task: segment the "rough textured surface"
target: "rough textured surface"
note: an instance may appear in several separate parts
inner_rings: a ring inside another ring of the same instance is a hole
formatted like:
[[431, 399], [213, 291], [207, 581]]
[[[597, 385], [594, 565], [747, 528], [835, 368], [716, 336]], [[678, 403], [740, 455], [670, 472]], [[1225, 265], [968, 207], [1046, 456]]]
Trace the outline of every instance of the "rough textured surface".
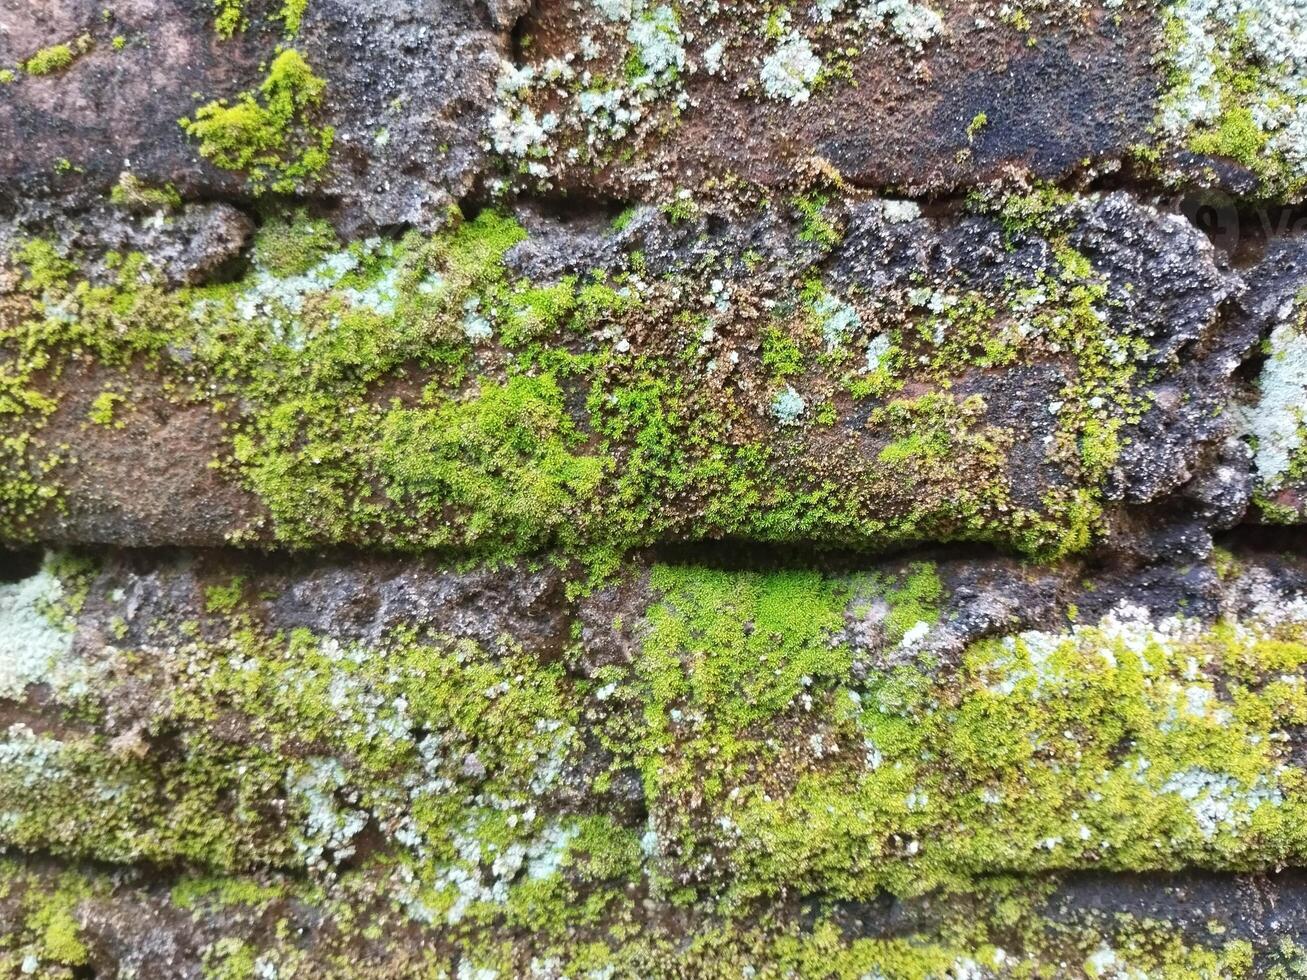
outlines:
[[[1229, 452], [1234, 372], [1259, 335], [1228, 315], [1245, 282], [1190, 224], [1120, 194], [1024, 202], [1040, 212], [1027, 220], [999, 213], [923, 215], [913, 204], [817, 196], [744, 223], [671, 218], [646, 208], [615, 228], [577, 228], [526, 215], [530, 230], [488, 211], [454, 233], [331, 253], [322, 228], [301, 222], [264, 231], [247, 274], [219, 288], [141, 292], [144, 271], [90, 294], [72, 273], [36, 287], [38, 256], [27, 260], [26, 357], [49, 366], [25, 379], [28, 400], [51, 397], [60, 407], [17, 415], [28, 468], [56, 460], [40, 481], [58, 499], [12, 521], [11, 532], [38, 539], [133, 544], [258, 542], [468, 549], [516, 554], [553, 545], [580, 550], [724, 536], [880, 548], [961, 537], [1039, 554], [1086, 550], [1137, 507], [1201, 497], [1171, 532], [1190, 553], [1205, 554], [1204, 534], [1233, 524], [1246, 508], [1247, 479], [1197, 485]], [[98, 355], [114, 372], [81, 368], [85, 349], [60, 343], [72, 307], [87, 311], [91, 301], [151, 306], [144, 324], [129, 316], [123, 344]], [[167, 516], [113, 498], [115, 480], [83, 484], [80, 475], [137, 467], [178, 433], [195, 451], [170, 457]], [[88, 421], [88, 401], [117, 385], [125, 393], [109, 425]], [[319, 249], [280, 282], [267, 267], [272, 250]], [[512, 430], [550, 440], [507, 464], [500, 443]], [[412, 458], [415, 444], [462, 464], [462, 478]], [[188, 406], [161, 426], [148, 403], [163, 396]], [[262, 498], [257, 505], [214, 508], [245, 489]], [[479, 434], [450, 445], [440, 431], [457, 423]], [[363, 352], [344, 333], [376, 336]], [[93, 278], [103, 264], [92, 251], [83, 259]], [[327, 396], [333, 403], [307, 413], [299, 406]], [[149, 348], [145, 364], [130, 355], [134, 344]]]
[[[5, 203], [12, 209], [32, 200], [90, 201], [107, 193], [124, 171], [151, 185], [173, 184], [189, 198], [248, 197], [242, 177], [205, 164], [176, 122], [202, 102], [258, 87], [266, 65], [286, 33], [275, 2], [250, 0], [243, 7], [247, 28], [226, 39], [214, 31], [215, 5], [207, 0], [133, 0], [108, 6], [88, 0], [50, 5], [6, 0], [4, 29], [0, 34], [0, 64], [16, 67], [47, 45], [89, 36], [90, 48], [61, 73], [37, 76], [21, 71], [0, 97], [0, 130], [15, 137], [0, 169]], [[321, 114], [335, 127], [335, 158], [314, 193], [346, 202], [344, 221], [365, 225], [438, 224], [451, 204], [468, 192], [487, 165], [478, 130], [492, 98], [496, 66], [507, 51], [507, 34], [489, 28], [482, 13], [469, 3], [391, 0], [363, 5], [323, 0], [310, 5], [294, 43], [317, 73], [331, 79]]]
[[[613, 137], [602, 112], [587, 115], [583, 136], [599, 132], [601, 151], [593, 157], [568, 129], [582, 95], [533, 94], [524, 100], [539, 115], [554, 110], [563, 121], [547, 143], [552, 151], [545, 183], [576, 192], [641, 197], [658, 186], [698, 188], [722, 181], [786, 188], [797, 168], [817, 158], [853, 184], [916, 195], [946, 193], [1016, 170], [1046, 181], [1117, 166], [1147, 140], [1158, 92], [1149, 27], [1156, 24], [1155, 10], [1124, 10], [1119, 16], [1048, 9], [1027, 31], [994, 15], [996, 5], [959, 3], [946, 12], [937, 32], [917, 47], [896, 34], [894, 18], [871, 15], [873, 5], [817, 4], [774, 19], [764, 4], [710, 7], [683, 18], [684, 64], [675, 83], [666, 83], [630, 136]], [[628, 39], [613, 30], [603, 11], [623, 5], [542, 3], [523, 28], [533, 40], [526, 66], [547, 75], [549, 59], [562, 59], [600, 79], [623, 75]], [[826, 56], [825, 75], [781, 98], [767, 92], [766, 59], [793, 46], [795, 39]], [[599, 54], [588, 59], [577, 39], [588, 33], [598, 40]], [[837, 11], [826, 24], [808, 12], [824, 8]], [[633, 24], [656, 5], [634, 4]], [[583, 146], [576, 166], [568, 156], [575, 145]], [[569, 80], [566, 87], [586, 91], [586, 84]], [[718, 47], [716, 62], [705, 53]]]
[[[1006, 976], [1111, 958], [1118, 968], [1252, 974], [1297, 961], [1303, 924], [1291, 913], [1228, 929], [1223, 918], [1251, 901], [1298, 904], [1299, 877], [1171, 874], [1186, 867], [1245, 873], [1299, 863], [1304, 853], [1303, 665], [1307, 662], [1307, 567], [1252, 550], [1181, 570], [1151, 564], [1102, 578], [1073, 563], [1030, 568], [1005, 559], [894, 562], [868, 571], [723, 571], [692, 565], [631, 565], [610, 585], [572, 600], [558, 570], [460, 571], [402, 560], [254, 561], [233, 553], [176, 558], [48, 556], [21, 601], [0, 607], [6, 631], [35, 616], [71, 639], [30, 657], [26, 694], [11, 700], [0, 750], [6, 839], [41, 858], [4, 865], [5, 961], [179, 977], [236, 960], [314, 976], [367, 967], [377, 976], [478, 969], [556, 977], [594, 968], [640, 973], [799, 969], [812, 956], [901, 976], [929, 976], [963, 961]], [[110, 876], [104, 861], [161, 869]], [[1169, 873], [1155, 878], [1112, 878], [1102, 870]], [[686, 927], [703, 938], [695, 948], [677, 942]]]
[[1307, 68], [1307, 12], [1289, 0], [825, 0], [781, 5], [643, 0], [127, 0], [111, 3], [0, 1], [0, 846], [0, 977], [137, 980], [750, 978], [1274, 978], [1307, 976]]

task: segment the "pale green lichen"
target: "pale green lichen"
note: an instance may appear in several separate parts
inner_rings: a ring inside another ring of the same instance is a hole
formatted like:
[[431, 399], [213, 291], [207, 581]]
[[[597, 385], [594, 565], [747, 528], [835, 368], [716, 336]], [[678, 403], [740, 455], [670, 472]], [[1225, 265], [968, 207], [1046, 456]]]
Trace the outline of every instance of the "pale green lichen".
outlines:
[[1307, 333], [1303, 330], [1307, 317], [1307, 308], [1299, 308], [1290, 310], [1286, 319], [1275, 326], [1268, 340], [1267, 358], [1260, 377], [1258, 402], [1246, 412], [1247, 429], [1255, 444], [1254, 457], [1260, 490], [1266, 494], [1282, 488], [1294, 462], [1295, 456], [1303, 445], [1304, 429], [1307, 425]]
[[53, 562], [49, 561], [35, 575], [17, 582], [0, 585], [0, 699], [21, 700], [30, 686], [47, 684], [56, 698], [73, 699], [88, 693], [91, 674], [86, 664], [72, 655], [73, 640], [72, 629], [60, 612], [65, 596], [64, 585], [54, 570]]
[[1164, 25], [1168, 87], [1162, 102], [1160, 124], [1163, 131], [1197, 153], [1230, 158], [1258, 175], [1266, 192], [1293, 197], [1307, 180], [1307, 114], [1303, 110], [1307, 61], [1302, 54], [1307, 36], [1307, 17], [1299, 5], [1275, 0], [1181, 0], [1167, 8]]

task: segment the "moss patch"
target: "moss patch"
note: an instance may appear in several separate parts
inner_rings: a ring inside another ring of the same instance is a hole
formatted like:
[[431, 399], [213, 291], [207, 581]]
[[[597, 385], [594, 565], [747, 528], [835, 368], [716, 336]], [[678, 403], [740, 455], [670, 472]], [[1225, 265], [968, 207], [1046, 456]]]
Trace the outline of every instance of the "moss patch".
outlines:
[[319, 177], [327, 165], [334, 138], [333, 127], [315, 125], [309, 120], [320, 107], [327, 83], [316, 76], [302, 56], [292, 48], [278, 53], [258, 91], [243, 93], [230, 103], [220, 99], [200, 107], [191, 118], [181, 119], [181, 127], [198, 142], [200, 154], [221, 168], [245, 173], [253, 192], [293, 193]]

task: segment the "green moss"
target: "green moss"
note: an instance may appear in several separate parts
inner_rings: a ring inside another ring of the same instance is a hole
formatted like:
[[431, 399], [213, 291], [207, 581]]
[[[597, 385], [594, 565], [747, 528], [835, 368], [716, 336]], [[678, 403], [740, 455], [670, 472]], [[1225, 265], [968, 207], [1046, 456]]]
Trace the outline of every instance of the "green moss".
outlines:
[[[390, 827], [406, 826], [407, 856], [422, 879], [423, 900], [448, 909], [459, 894], [447, 869], [468, 864], [460, 841], [474, 835], [485, 854], [525, 845], [550, 832], [551, 822], [533, 811], [557, 780], [574, 746], [574, 699], [564, 687], [562, 670], [503, 646], [493, 658], [469, 643], [434, 638], [419, 644], [402, 630], [374, 648], [346, 648], [302, 630], [285, 637], [242, 626], [226, 601], [211, 605], [210, 641], [187, 643], [175, 653], [179, 679], [152, 708], [152, 724], [186, 733], [168, 757], [100, 734], [55, 739], [12, 726], [0, 743], [0, 785], [13, 815], [0, 835], [6, 845], [115, 862], [183, 863], [229, 873], [254, 866], [321, 867], [343, 858], [360, 825], [343, 834], [360, 806]], [[587, 875], [610, 876], [630, 867], [630, 841], [592, 821], [583, 835], [563, 825], [558, 848], [573, 840], [585, 842]], [[262, 889], [216, 887], [201, 880], [187, 884], [173, 896], [186, 904], [264, 904], [276, 895]], [[121, 666], [147, 675], [159, 658], [123, 651]], [[407, 783], [428, 788], [396, 797], [395, 787]], [[348, 784], [353, 806], [334, 795]], [[271, 809], [263, 803], [276, 795], [287, 801]], [[439, 743], [442, 762], [430, 756]]]
[[78, 888], [75, 881], [66, 879], [62, 887], [40, 898], [28, 908], [25, 926], [37, 935], [43, 959], [67, 966], [80, 966], [88, 961], [88, 952], [80, 937], [80, 928], [75, 917], [76, 906], [85, 891]]
[[605, 880], [626, 881], [639, 880], [643, 869], [643, 857], [639, 835], [636, 831], [616, 824], [607, 816], [592, 816], [583, 821], [569, 847], [570, 852], [580, 863], [580, 874], [584, 880], [601, 881]]
[[293, 38], [297, 36], [301, 28], [303, 17], [307, 9], [309, 0], [284, 0], [280, 13], [287, 36]]
[[573, 526], [573, 513], [592, 498], [604, 469], [603, 459], [574, 452], [582, 440], [563, 408], [562, 393], [551, 376], [515, 377], [502, 386], [485, 387], [474, 400], [427, 411], [389, 413], [383, 422], [378, 467], [387, 495], [420, 520], [433, 505], [460, 534], [445, 541], [443, 531], [431, 542], [436, 545], [459, 541], [476, 548], [489, 539], [512, 554], [540, 547], [552, 536]]
[[475, 220], [458, 224], [450, 237], [438, 244], [437, 248], [451, 278], [460, 286], [466, 288], [496, 284], [503, 279], [503, 260], [510, 247], [528, 238], [525, 229], [511, 217], [488, 209], [478, 215]]
[[255, 951], [247, 942], [231, 937], [224, 937], [215, 941], [204, 950], [202, 967], [204, 980], [254, 980], [256, 965]]
[[[978, 642], [967, 651], [957, 672], [915, 664], [853, 680], [853, 652], [837, 640], [846, 616], [880, 618], [890, 647], [917, 622], [931, 623], [941, 597], [937, 578], [924, 567], [903, 581], [825, 580], [809, 574], [737, 575], [693, 569], [658, 568], [651, 581], [665, 598], [652, 612], [637, 674], [649, 736], [640, 753], [651, 807], [682, 862], [710, 867], [713, 885], [743, 896], [796, 887], [856, 899], [884, 887], [899, 893], [1003, 871], [1030, 872], [1082, 864], [1131, 870], [1290, 860], [1307, 842], [1301, 831], [1302, 774], [1286, 772], [1265, 734], [1307, 712], [1307, 700], [1274, 678], [1307, 662], [1307, 635], [1296, 625], [1262, 642], [1222, 626], [1188, 640], [1124, 641], [1110, 630], [1081, 626], [1074, 635]], [[1225, 665], [1225, 692], [1202, 665]], [[1193, 797], [1174, 786], [1200, 786]]]
[[[527, 234], [513, 218], [487, 208], [470, 221], [455, 213], [441, 234], [342, 244], [326, 222], [270, 207], [254, 242], [252, 272], [240, 282], [166, 291], [140, 256], [113, 257], [117, 283], [94, 287], [71, 276], [76, 265], [48, 243], [28, 243], [20, 256], [33, 312], [0, 337], [19, 357], [7, 378], [8, 435], [14, 442], [5, 491], [15, 533], [59, 493], [46, 474], [69, 454], [44, 446], [40, 429], [54, 411], [59, 372], [74, 352], [86, 351], [109, 368], [142, 372], [173, 401], [210, 405], [229, 435], [217, 468], [261, 497], [267, 516], [232, 531], [234, 541], [304, 548], [342, 544], [504, 558], [553, 550], [611, 570], [624, 552], [659, 540], [732, 537], [769, 541], [813, 541], [874, 550], [924, 541], [983, 540], [1047, 557], [1090, 546], [1100, 518], [1098, 498], [1130, 426], [1147, 408], [1134, 391], [1146, 343], [1110, 333], [1106, 282], [1055, 232], [1045, 239], [1054, 257], [1046, 269], [989, 293], [941, 282], [911, 290], [887, 322], [846, 318], [838, 346], [826, 347], [814, 297], [827, 295], [817, 277], [779, 288], [760, 321], [717, 352], [703, 338], [732, 336], [719, 310], [688, 312], [683, 301], [724, 268], [744, 277], [740, 256], [720, 256], [705, 268], [578, 274], [538, 283], [510, 274], [505, 257]], [[954, 398], [949, 389], [975, 372], [1056, 357], [1065, 382], [1046, 459], [1064, 481], [1042, 498], [1014, 496], [1012, 464], [1019, 433], [994, 422], [983, 398]], [[777, 428], [770, 394], [790, 384], [819, 423]], [[855, 352], [875, 340], [874, 368]], [[1058, 226], [1052, 211], [1039, 224]]]
[[693, 199], [687, 194], [680, 194], [671, 202], [662, 206], [660, 210], [670, 223], [674, 224], [687, 223], [695, 218], [698, 213], [698, 208]]
[[286, 895], [287, 891], [285, 885], [261, 883], [255, 880], [227, 877], [185, 878], [171, 889], [170, 900], [176, 907], [188, 911], [215, 905], [219, 907], [234, 906], [255, 907], [264, 906]]
[[780, 381], [799, 372], [802, 368], [803, 358], [799, 346], [788, 334], [778, 327], [771, 326], [763, 333], [762, 362], [776, 381]]
[[1263, 154], [1269, 139], [1254, 120], [1251, 110], [1241, 106], [1233, 106], [1224, 111], [1213, 128], [1198, 131], [1190, 138], [1189, 145], [1193, 152], [1214, 156], [1228, 157], [1251, 169], [1260, 169]]
[[323, 219], [310, 219], [305, 212], [301, 211], [290, 216], [278, 215], [272, 217], [261, 226], [254, 240], [253, 259], [256, 266], [278, 277], [288, 278], [307, 272], [329, 254], [340, 249], [341, 244], [332, 226]]
[[245, 586], [245, 580], [243, 576], [234, 576], [227, 585], [212, 585], [205, 588], [205, 608], [207, 612], [218, 614], [230, 614], [238, 608], [244, 596]]
[[77, 265], [62, 255], [51, 242], [33, 238], [17, 249], [14, 255], [15, 260], [26, 269], [27, 274], [22, 283], [22, 288], [33, 293], [38, 293], [67, 286], [69, 279], [76, 270]]
[[229, 39], [236, 33], [245, 29], [247, 25], [247, 21], [244, 10], [245, 0], [214, 0], [215, 20], [214, 27], [216, 32], [220, 37]]
[[1254, 493], [1253, 501], [1264, 521], [1269, 524], [1276, 525], [1293, 526], [1300, 523], [1300, 516], [1297, 509], [1270, 499], [1263, 494]]
[[633, 207], [627, 207], [615, 217], [611, 223], [612, 229], [616, 232], [622, 232], [628, 227], [635, 217], [637, 213], [637, 208]]
[[830, 200], [827, 195], [813, 193], [792, 198], [791, 203], [801, 216], [802, 226], [798, 236], [801, 241], [816, 244], [824, 250], [830, 250], [842, 240], [842, 235], [838, 227], [825, 213]]
[[1081, 458], [1087, 472], [1093, 474], [1095, 479], [1101, 479], [1115, 465], [1120, 453], [1120, 443], [1117, 434], [1120, 428], [1120, 419], [1113, 419], [1105, 422], [1098, 419], [1088, 419], [1084, 424], [1081, 436]]
[[220, 99], [198, 108], [193, 117], [179, 121], [186, 133], [198, 141], [200, 154], [220, 168], [244, 172], [255, 194], [270, 191], [288, 195], [318, 179], [325, 169], [334, 140], [333, 127], [312, 125], [310, 118], [319, 109], [327, 83], [316, 76], [302, 56], [293, 49], [285, 49], [274, 59], [258, 91], [242, 93], [232, 104]]
[[[83, 724], [56, 737], [11, 728], [0, 742], [0, 791], [5, 797], [0, 902], [22, 910], [20, 927], [0, 942], [0, 972], [36, 949], [42, 962], [82, 965], [90, 956], [77, 928], [80, 901], [95, 895], [122, 911], [140, 894], [159, 915], [171, 908], [215, 929], [203, 963], [214, 976], [247, 976], [257, 962], [289, 963], [314, 976], [357, 976], [360, 948], [377, 976], [412, 975], [414, 945], [515, 976], [546, 959], [571, 976], [608, 968], [617, 976], [938, 976], [1018, 963], [1034, 977], [1100, 969], [1107, 949], [1115, 970], [1162, 976], [1263, 976], [1295, 962], [1296, 952], [1255, 950], [1245, 941], [1123, 915], [1098, 917], [1057, 895], [1055, 875], [1068, 870], [1255, 869], [1300, 862], [1307, 851], [1307, 781], [1279, 734], [1307, 723], [1307, 626], [1252, 621], [1151, 629], [1127, 616], [1058, 633], [985, 638], [935, 661], [923, 630], [948, 641], [951, 601], [933, 565], [908, 563], [873, 574], [744, 573], [657, 564], [647, 582], [654, 592], [634, 658], [583, 676], [574, 668], [588, 653], [579, 642], [558, 654], [531, 630], [481, 645], [432, 633], [422, 615], [367, 644], [258, 626], [280, 596], [250, 587], [248, 607], [221, 602], [179, 643], [161, 621], [137, 621], [150, 646], [120, 649], [104, 680], [137, 696], [147, 741], [138, 747]], [[49, 855], [194, 866], [167, 895], [90, 867], [49, 888]], [[894, 939], [847, 929], [849, 908], [896, 893]], [[650, 820], [611, 806], [603, 778], [636, 768], [643, 778]], [[15, 868], [14, 847], [41, 850], [34, 872]], [[354, 837], [369, 841], [370, 852], [350, 854]], [[920, 905], [910, 896], [943, 887]]]
[[569, 324], [578, 302], [574, 277], [568, 277], [561, 282], [547, 287], [522, 287], [513, 290], [508, 298], [507, 309], [499, 341], [507, 348], [528, 348], [527, 356], [532, 357], [546, 352], [535, 346], [535, 342], [557, 337], [560, 329]]
[[26, 61], [24, 67], [29, 75], [42, 76], [56, 73], [64, 70], [72, 65], [76, 57], [73, 48], [68, 44], [57, 44], [45, 48], [39, 51]]
[[116, 392], [105, 391], [97, 395], [92, 404], [88, 417], [92, 423], [103, 426], [114, 426], [121, 427], [123, 423], [115, 420], [115, 412], [118, 405], [125, 401], [124, 397]]
[[984, 212], [995, 212], [1003, 223], [1005, 231], [1009, 237], [1033, 231], [1050, 236], [1062, 230], [1065, 207], [1073, 198], [1072, 194], [1053, 185], [1040, 185], [1030, 193], [1005, 195], [996, 201], [988, 199], [982, 194], [973, 195], [969, 200], [973, 207]]
[[[943, 895], [921, 915], [909, 904], [893, 938], [867, 938], [847, 927], [848, 911], [816, 898], [797, 904], [758, 905], [731, 915], [700, 907], [685, 910], [608, 890], [560, 891], [557, 884], [527, 879], [513, 885], [508, 915], [524, 914], [524, 921], [456, 926], [409, 921], [391, 903], [396, 880], [374, 866], [320, 887], [280, 879], [277, 888], [290, 900], [276, 912], [265, 912], [266, 902], [251, 902], [225, 916], [205, 903], [175, 900], [162, 911], [192, 915], [209, 942], [196, 952], [206, 976], [249, 978], [270, 963], [280, 970], [325, 977], [449, 976], [479, 968], [498, 970], [501, 975], [524, 975], [543, 961], [567, 975], [726, 977], [751, 976], [773, 980], [795, 976], [853, 980], [873, 976], [925, 980], [983, 970], [1031, 977], [1060, 976], [1072, 969], [1093, 976], [1106, 955], [1114, 972], [1163, 977], [1295, 977], [1302, 951], [1287, 938], [1276, 948], [1202, 935], [1180, 923], [1128, 915], [1098, 916], [1064, 908], [1043, 919], [1054, 888], [997, 880], [972, 893]], [[147, 908], [159, 914], [158, 900], [102, 872], [86, 869], [62, 875], [60, 885], [112, 900], [126, 915]], [[0, 868], [8, 898], [23, 898], [48, 886], [48, 879], [8, 857]], [[24, 953], [32, 948], [32, 933], [20, 928], [12, 950], [0, 943], [0, 968], [18, 975]], [[213, 879], [212, 887], [234, 892], [262, 890], [252, 878]], [[414, 954], [418, 942], [433, 948]]]

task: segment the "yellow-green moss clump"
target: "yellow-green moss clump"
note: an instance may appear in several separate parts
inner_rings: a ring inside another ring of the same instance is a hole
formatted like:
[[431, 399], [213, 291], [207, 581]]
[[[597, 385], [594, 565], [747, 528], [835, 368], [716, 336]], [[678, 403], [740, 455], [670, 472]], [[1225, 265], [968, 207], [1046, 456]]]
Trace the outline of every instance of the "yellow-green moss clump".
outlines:
[[[1269, 596], [1238, 623], [1155, 618], [1124, 604], [1093, 625], [975, 641], [948, 665], [931, 660], [931, 637], [947, 626], [948, 592], [931, 564], [895, 570], [836, 578], [802, 570], [764, 574], [657, 565], [634, 658], [583, 674], [584, 640], [546, 656], [525, 637], [500, 635], [493, 649], [408, 622], [369, 642], [263, 627], [263, 604], [283, 600], [263, 579], [213, 576], [196, 623], [137, 620], [133, 630], [153, 640], [105, 648], [91, 667], [97, 680], [62, 702], [65, 724], [40, 734], [19, 723], [0, 736], [0, 844], [60, 857], [188, 869], [166, 900], [175, 908], [224, 920], [205, 962], [343, 955], [366, 939], [377, 956], [434, 948], [505, 975], [522, 975], [529, 960], [557, 957], [572, 976], [609, 968], [618, 976], [737, 974], [750, 965], [761, 975], [934, 977], [961, 964], [1059, 975], [1053, 964], [1238, 977], [1266, 975], [1247, 942], [1214, 934], [1204, 947], [1154, 921], [1046, 918], [1062, 870], [1265, 869], [1307, 856], [1304, 774], [1284, 736], [1307, 720], [1307, 607], [1300, 596]], [[12, 858], [0, 866], [0, 918], [17, 903], [21, 927], [4, 931], [0, 956], [77, 966], [88, 959], [79, 903], [108, 893], [103, 877], [69, 875], [54, 892]], [[909, 935], [869, 940], [846, 928], [849, 916], [884, 890], [908, 900], [937, 889], [939, 908]], [[641, 774], [647, 815], [606, 795], [633, 769]], [[259, 924], [310, 910], [320, 938]], [[112, 729], [123, 697], [140, 716], [129, 733]], [[97, 616], [133, 601], [107, 586]]]
[[90, 35], [83, 35], [72, 42], [51, 45], [37, 52], [24, 62], [23, 66], [28, 75], [41, 76], [56, 74], [67, 69], [82, 55], [88, 52], [94, 46]]
[[297, 36], [301, 28], [303, 19], [308, 7], [309, 0], [285, 0], [280, 11], [280, 16], [283, 22], [287, 36], [293, 38]]
[[[1031, 633], [975, 643], [951, 669], [914, 650], [930, 634], [938, 588], [925, 568], [902, 580], [823, 580], [814, 575], [733, 575], [689, 569], [659, 569], [652, 582], [665, 596], [653, 613], [633, 695], [646, 705], [642, 770], [652, 813], [673, 865], [698, 868], [702, 877], [742, 899], [788, 887], [867, 899], [879, 889], [909, 893], [996, 873], [1099, 867], [1126, 870], [1255, 866], [1299, 861], [1307, 848], [1307, 784], [1274, 735], [1307, 719], [1302, 670], [1307, 663], [1307, 622], [1266, 609], [1265, 619], [1208, 627], [1178, 618], [1154, 623], [1145, 611], [1124, 605], [1098, 624], [1060, 633]], [[872, 671], [859, 682], [858, 652], [840, 640], [845, 618], [880, 624], [883, 650], [913, 654], [914, 664]]]
[[215, 19], [214, 26], [216, 33], [222, 38], [230, 38], [239, 31], [244, 30], [247, 23], [244, 8], [244, 0], [214, 0]]
[[153, 187], [128, 171], [124, 171], [110, 193], [110, 201], [115, 205], [132, 211], [141, 212], [175, 211], [181, 209], [182, 201], [180, 195], [172, 184], [166, 184], [161, 187]]
[[192, 118], [181, 119], [182, 128], [199, 143], [199, 153], [220, 168], [246, 173], [252, 191], [290, 194], [316, 180], [325, 169], [334, 140], [334, 128], [312, 124], [311, 119], [321, 105], [327, 82], [316, 76], [302, 56], [292, 48], [278, 53], [258, 91], [241, 93], [232, 104], [221, 98], [198, 108]]
[[[341, 244], [323, 221], [269, 218], [253, 245], [254, 269], [241, 282], [166, 291], [141, 257], [116, 258], [117, 283], [94, 287], [75, 279], [69, 259], [37, 241], [18, 256], [33, 313], [0, 334], [0, 342], [16, 353], [5, 431], [14, 444], [5, 487], [7, 533], [17, 538], [53, 494], [49, 469], [73, 454], [42, 438], [69, 351], [81, 350], [184, 401], [210, 403], [231, 434], [221, 461], [225, 473], [259, 494], [267, 518], [230, 531], [235, 541], [274, 541], [295, 548], [345, 543], [499, 557], [554, 551], [602, 565], [616, 553], [662, 540], [724, 538], [882, 548], [924, 541], [981, 540], [1046, 558], [1081, 550], [1094, 540], [1102, 490], [1130, 428], [1145, 410], [1135, 374], [1149, 347], [1139, 339], [1113, 333], [1106, 283], [1087, 261], [1049, 230], [1012, 230], [1052, 245], [1048, 266], [988, 292], [949, 280], [907, 288], [890, 303], [834, 295], [815, 271], [781, 289], [764, 316], [736, 313], [758, 283], [758, 256], [722, 254], [709, 266], [645, 273], [638, 252], [623, 268], [536, 282], [510, 274], [504, 256], [527, 235], [513, 218], [488, 210], [437, 235]], [[1032, 453], [986, 392], [956, 393], [960, 379], [1050, 359], [1059, 364], [1053, 437]], [[1035, 495], [1014, 466], [1049, 466]], [[229, 111], [261, 120], [264, 108], [246, 99]], [[130, 187], [123, 202], [168, 202]], [[266, 187], [282, 179], [258, 162]]]

